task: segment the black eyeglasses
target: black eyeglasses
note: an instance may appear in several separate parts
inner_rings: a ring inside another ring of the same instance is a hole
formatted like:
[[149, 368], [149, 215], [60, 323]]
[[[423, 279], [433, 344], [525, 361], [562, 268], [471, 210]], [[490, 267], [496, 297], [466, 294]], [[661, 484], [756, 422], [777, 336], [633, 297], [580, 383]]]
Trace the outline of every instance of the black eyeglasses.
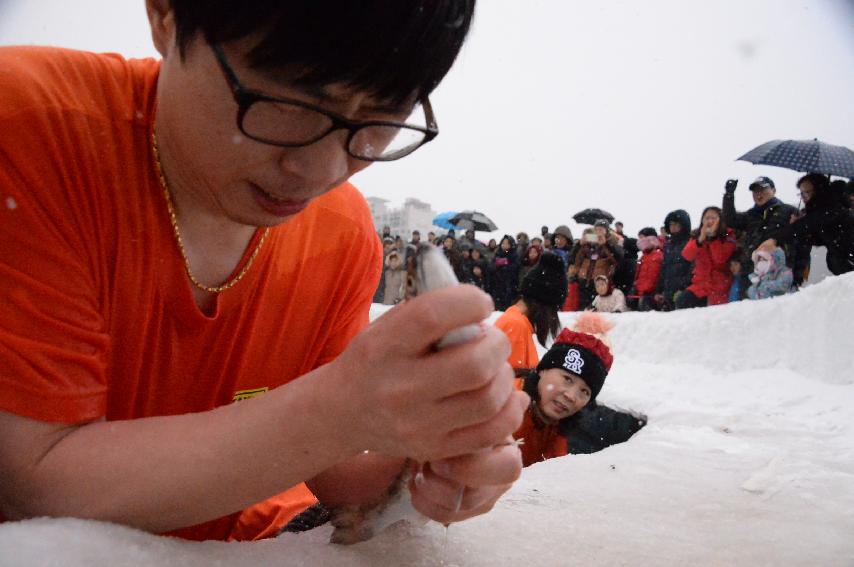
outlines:
[[273, 97], [247, 88], [242, 85], [218, 45], [211, 45], [212, 49], [238, 105], [237, 124], [241, 132], [249, 138], [266, 144], [284, 147], [297, 147], [306, 146], [316, 142], [335, 130], [344, 129], [349, 132], [345, 145], [347, 153], [354, 158], [367, 161], [393, 161], [408, 155], [437, 136], [438, 128], [429, 99], [425, 96], [411, 113], [416, 114], [422, 109], [426, 126], [418, 126], [401, 122], [377, 120], [354, 121], [302, 101], [281, 97]]

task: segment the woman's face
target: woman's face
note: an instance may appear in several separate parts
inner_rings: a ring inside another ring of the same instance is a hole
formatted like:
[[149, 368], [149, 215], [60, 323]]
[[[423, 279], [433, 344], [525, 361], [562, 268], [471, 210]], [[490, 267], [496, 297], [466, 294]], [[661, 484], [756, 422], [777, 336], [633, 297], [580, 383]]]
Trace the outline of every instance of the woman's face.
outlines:
[[595, 281], [595, 286], [596, 292], [600, 295], [606, 295], [608, 291], [608, 284], [605, 280], [599, 279]]
[[800, 193], [801, 197], [805, 203], [809, 203], [814, 196], [816, 190], [810, 180], [805, 180], [798, 186]]
[[536, 248], [530, 248], [528, 252], [528, 256], [529, 260], [534, 261], [538, 259], [540, 254], [538, 249]]
[[538, 384], [538, 391], [540, 396], [539, 407], [546, 416], [553, 420], [560, 420], [575, 414], [583, 408], [589, 401], [591, 397], [591, 392], [586, 382], [579, 376], [571, 373], [561, 368], [553, 368], [540, 371], [540, 380]]
[[566, 237], [564, 235], [560, 234], [556, 234], [554, 237], [554, 243], [558, 248], [562, 248], [565, 247], [568, 241]]
[[479, 260], [483, 257], [479, 249], [473, 249], [471, 252], [471, 258], [474, 260]]
[[511, 246], [509, 240], [505, 239], [504, 238], [501, 242], [501, 249], [506, 252], [510, 250]]
[[717, 212], [713, 210], [708, 210], [703, 216], [702, 222], [704, 229], [708, 232], [715, 232], [718, 230], [720, 222], [720, 216]]
[[602, 226], [598, 226], [594, 228], [595, 234], [600, 237], [603, 238], [607, 237], [607, 228], [606, 228]]

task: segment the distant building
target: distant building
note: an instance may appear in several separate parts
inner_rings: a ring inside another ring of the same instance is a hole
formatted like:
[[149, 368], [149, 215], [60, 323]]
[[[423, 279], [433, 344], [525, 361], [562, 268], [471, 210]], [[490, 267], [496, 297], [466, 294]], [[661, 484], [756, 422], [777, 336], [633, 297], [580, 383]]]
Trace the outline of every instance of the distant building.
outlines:
[[376, 197], [367, 197], [376, 230], [381, 233], [383, 226], [390, 226], [392, 236], [398, 235], [408, 242], [413, 230], [419, 230], [424, 240], [428, 232], [433, 231], [438, 233], [442, 231], [433, 225], [432, 220], [437, 215], [429, 204], [414, 198], [407, 198], [402, 207], [392, 208], [388, 207], [389, 200]]

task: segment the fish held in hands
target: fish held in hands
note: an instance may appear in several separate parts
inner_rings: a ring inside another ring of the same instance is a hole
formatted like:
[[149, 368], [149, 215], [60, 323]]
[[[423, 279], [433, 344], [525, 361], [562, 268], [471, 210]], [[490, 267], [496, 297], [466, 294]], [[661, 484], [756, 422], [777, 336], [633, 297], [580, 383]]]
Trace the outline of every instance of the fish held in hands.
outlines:
[[[334, 528], [330, 539], [332, 543], [348, 545], [368, 540], [388, 527], [404, 519], [417, 524], [424, 524], [429, 520], [412, 507], [409, 483], [413, 481], [417, 483], [422, 472], [422, 464], [407, 458], [402, 470], [379, 499], [371, 503], [355, 506], [341, 506], [330, 510], [331, 522]], [[406, 298], [410, 299], [431, 291], [460, 284], [451, 266], [440, 249], [429, 244], [421, 244], [407, 260]], [[471, 324], [451, 331], [433, 346], [437, 350], [472, 340], [481, 334], [481, 325]]]

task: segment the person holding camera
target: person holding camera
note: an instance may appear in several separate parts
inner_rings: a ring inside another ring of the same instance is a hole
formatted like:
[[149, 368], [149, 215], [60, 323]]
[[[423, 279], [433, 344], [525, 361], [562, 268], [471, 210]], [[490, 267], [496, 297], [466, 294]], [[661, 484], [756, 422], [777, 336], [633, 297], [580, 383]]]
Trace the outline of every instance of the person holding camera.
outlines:
[[584, 310], [591, 306], [595, 295], [595, 280], [597, 276], [604, 275], [611, 279], [624, 255], [623, 249], [610, 231], [607, 221], [601, 220], [596, 222], [591, 232], [589, 228], [584, 231], [574, 263], [576, 267], [580, 294], [580, 309]]
[[[722, 208], [725, 225], [744, 233], [742, 246], [745, 250], [749, 259], [755, 250], [774, 233], [788, 225], [792, 216], [798, 214], [798, 210], [793, 206], [783, 203], [776, 195], [775, 183], [767, 176], [759, 176], [749, 186], [754, 203], [753, 207], [744, 212], [737, 212], [734, 205], [736, 188], [738, 183], [738, 179], [730, 179], [726, 182]], [[783, 246], [787, 266], [793, 269], [794, 281], [798, 286], [802, 283], [809, 268], [809, 249], [793, 243], [788, 243]], [[752, 264], [745, 267], [749, 273], [752, 269]]]
[[700, 227], [694, 230], [688, 243], [682, 251], [682, 256], [694, 265], [691, 285], [676, 299], [676, 308], [680, 309], [722, 304], [727, 303], [733, 276], [729, 269], [729, 261], [737, 249], [736, 242], [731, 229], [728, 229], [722, 218], [720, 209], [712, 206], [705, 209], [702, 214]]

